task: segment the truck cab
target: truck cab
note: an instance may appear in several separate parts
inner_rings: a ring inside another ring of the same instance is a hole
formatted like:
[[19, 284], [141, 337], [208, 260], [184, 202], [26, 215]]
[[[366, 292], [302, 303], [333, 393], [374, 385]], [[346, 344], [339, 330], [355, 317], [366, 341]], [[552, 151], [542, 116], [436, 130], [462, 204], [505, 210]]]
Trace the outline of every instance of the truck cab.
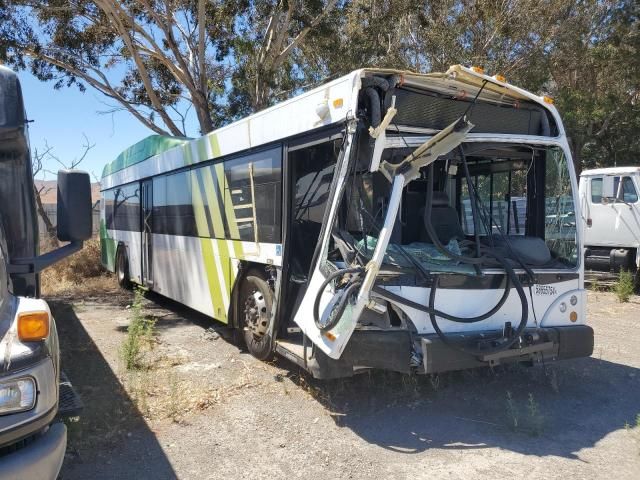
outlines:
[[66, 429], [63, 423], [53, 423], [58, 410], [58, 381], [60, 374], [59, 347], [55, 324], [47, 303], [40, 299], [12, 295], [10, 278], [7, 271], [8, 250], [4, 230], [0, 228], [0, 478], [52, 478], [51, 472], [58, 472], [61, 466], [66, 446]]
[[621, 270], [629, 271], [637, 275], [640, 265], [640, 167], [615, 167], [582, 171], [580, 179], [579, 194], [584, 214], [585, 262], [585, 269], [603, 272], [617, 273]]
[[39, 251], [37, 214], [35, 209], [34, 188], [26, 118], [19, 79], [13, 71], [0, 65], [0, 480], [27, 479], [53, 479], [57, 477], [63, 461], [66, 447], [66, 426], [57, 420], [59, 411], [60, 353], [55, 321], [46, 302], [39, 298], [39, 272], [82, 248], [83, 241], [91, 237], [92, 226], [89, 175], [84, 172], [70, 170], [58, 172], [58, 218], [57, 235], [63, 246], [41, 255]]

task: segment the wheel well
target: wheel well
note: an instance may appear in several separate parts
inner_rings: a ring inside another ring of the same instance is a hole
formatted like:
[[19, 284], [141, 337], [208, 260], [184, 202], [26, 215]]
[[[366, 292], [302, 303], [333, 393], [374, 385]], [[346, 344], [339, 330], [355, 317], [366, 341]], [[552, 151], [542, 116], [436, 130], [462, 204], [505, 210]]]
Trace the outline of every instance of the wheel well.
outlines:
[[237, 302], [240, 289], [246, 276], [251, 275], [258, 276], [266, 281], [269, 277], [269, 273], [267, 271], [268, 265], [252, 262], [241, 261], [239, 267], [239, 272], [232, 289], [228, 316], [228, 325], [236, 328], [239, 327], [238, 318], [238, 307]]
[[116, 258], [121, 251], [124, 251], [125, 254], [128, 255], [127, 248], [125, 243], [121, 241], [119, 241], [116, 248]]

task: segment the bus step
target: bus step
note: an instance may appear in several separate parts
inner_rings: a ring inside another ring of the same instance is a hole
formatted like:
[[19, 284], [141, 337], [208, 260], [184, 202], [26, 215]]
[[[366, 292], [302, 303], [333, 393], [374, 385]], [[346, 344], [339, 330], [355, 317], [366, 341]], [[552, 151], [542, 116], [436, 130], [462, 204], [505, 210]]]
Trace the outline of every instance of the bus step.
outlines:
[[[281, 340], [276, 340], [276, 352], [304, 369], [306, 369], [304, 358], [304, 348], [302, 343], [302, 339], [298, 340], [285, 339]], [[310, 355], [312, 350], [309, 344], [307, 347], [307, 355]]]
[[61, 419], [80, 416], [79, 415], [84, 407], [83, 403], [80, 397], [74, 389], [74, 388], [63, 370], [60, 375], [59, 394], [59, 404], [57, 417]]

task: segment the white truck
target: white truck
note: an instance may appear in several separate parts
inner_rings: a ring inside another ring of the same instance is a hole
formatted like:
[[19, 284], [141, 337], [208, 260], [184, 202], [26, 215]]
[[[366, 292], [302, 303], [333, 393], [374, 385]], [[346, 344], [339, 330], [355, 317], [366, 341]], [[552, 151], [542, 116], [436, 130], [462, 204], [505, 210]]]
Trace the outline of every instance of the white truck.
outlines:
[[636, 277], [636, 286], [640, 278], [640, 205], [639, 201], [640, 181], [640, 167], [615, 167], [589, 170], [583, 171], [580, 178], [579, 193], [584, 220], [585, 269], [599, 272], [618, 273], [622, 270], [631, 271]]
[[92, 224], [89, 177], [87, 173], [71, 170], [61, 171], [58, 175], [58, 239], [66, 245], [41, 255], [38, 246], [38, 229], [26, 116], [19, 79], [13, 71], [0, 65], [0, 480], [56, 479], [63, 461], [66, 444], [66, 426], [58, 420], [65, 412], [69, 389], [68, 381], [61, 385], [60, 353], [55, 321], [46, 302], [39, 298], [39, 274], [43, 269], [81, 249], [83, 241], [91, 237]]

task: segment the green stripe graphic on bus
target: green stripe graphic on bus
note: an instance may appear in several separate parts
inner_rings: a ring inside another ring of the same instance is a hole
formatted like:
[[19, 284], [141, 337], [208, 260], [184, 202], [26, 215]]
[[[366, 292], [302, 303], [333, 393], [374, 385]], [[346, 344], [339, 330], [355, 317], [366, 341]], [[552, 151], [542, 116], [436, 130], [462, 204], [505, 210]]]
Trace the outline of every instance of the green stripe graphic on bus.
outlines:
[[[104, 254], [103, 262], [111, 271], [118, 268], [111, 251], [115, 245], [123, 244], [130, 279], [211, 315], [222, 322], [227, 322], [232, 293], [241, 261], [268, 264], [280, 263], [279, 255], [273, 247], [281, 241], [282, 146], [278, 146], [221, 161], [209, 162], [220, 156], [220, 146], [216, 135], [185, 143], [167, 154], [157, 168], [172, 167], [143, 180], [119, 184], [103, 191], [105, 225], [103, 238]], [[110, 236], [114, 245], [109, 245]]]
[[[226, 250], [221, 248], [218, 241], [212, 238], [217, 234], [225, 234], [220, 228], [221, 222], [217, 201], [209, 201], [212, 192], [206, 188], [206, 183], [213, 185], [213, 180], [205, 181], [205, 189], [201, 188], [200, 184], [201, 176], [207, 177], [207, 169], [202, 169], [197, 172], [191, 172], [192, 184], [193, 205], [197, 231], [200, 241], [211, 299], [216, 317], [223, 321], [227, 322], [227, 310], [229, 302], [229, 278], [228, 271], [230, 262]], [[214, 220], [208, 218], [206, 204]], [[209, 224], [218, 225], [217, 229], [210, 229]]]

